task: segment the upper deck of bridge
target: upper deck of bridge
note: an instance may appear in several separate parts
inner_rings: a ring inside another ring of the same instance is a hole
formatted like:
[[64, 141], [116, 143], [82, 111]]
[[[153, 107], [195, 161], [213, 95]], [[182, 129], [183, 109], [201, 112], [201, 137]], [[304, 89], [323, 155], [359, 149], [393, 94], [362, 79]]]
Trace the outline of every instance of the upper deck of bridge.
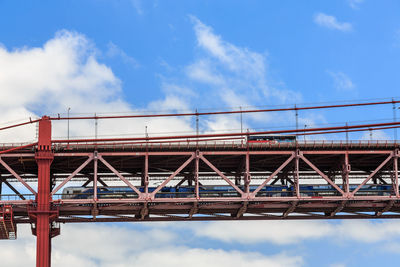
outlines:
[[[293, 142], [251, 142], [247, 143], [246, 140], [222, 140], [214, 141], [178, 140], [171, 142], [133, 142], [85, 143], [63, 143], [53, 144], [52, 149], [54, 153], [66, 153], [89, 152], [97, 151], [102, 152], [141, 152], [145, 151], [152, 152], [197, 151], [270, 151], [292, 151], [298, 149], [304, 151], [345, 151], [349, 151], [394, 150], [400, 148], [400, 141], [386, 140], [353, 140], [349, 141], [341, 140], [305, 140]], [[35, 145], [24, 147], [27, 143], [4, 143], [0, 145], [0, 150], [4, 151], [17, 148], [14, 152], [21, 153], [31, 153], [35, 151]]]
[[239, 141], [202, 141], [196, 142], [195, 140], [187, 141], [183, 140], [172, 142], [148, 142], [95, 144], [97, 143], [63, 144], [57, 144], [53, 146], [54, 152], [64, 152], [95, 151], [93, 150], [102, 151], [164, 151], [168, 152], [179, 151], [196, 151], [194, 150], [204, 151], [269, 151], [306, 150], [323, 150], [327, 151], [332, 150], [394, 150], [400, 146], [400, 142], [395, 142], [391, 140], [381, 140], [375, 141], [371, 140], [337, 141], [331, 141], [327, 140], [321, 141], [308, 141], [286, 142], [251, 142], [247, 143], [245, 140]]

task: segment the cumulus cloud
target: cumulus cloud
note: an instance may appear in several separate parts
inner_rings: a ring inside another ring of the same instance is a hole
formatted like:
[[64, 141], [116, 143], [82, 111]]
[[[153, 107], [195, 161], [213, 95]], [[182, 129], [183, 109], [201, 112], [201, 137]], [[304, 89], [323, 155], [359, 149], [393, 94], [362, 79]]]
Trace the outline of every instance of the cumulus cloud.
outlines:
[[[106, 267], [111, 266], [216, 266], [246, 266], [250, 264], [254, 266], [294, 266], [301, 266], [303, 262], [302, 256], [282, 254], [266, 255], [255, 252], [244, 252], [233, 250], [190, 247], [189, 244], [175, 245], [177, 236], [169, 230], [146, 227], [140, 230], [136, 230], [126, 227], [118, 227], [105, 224], [79, 225], [65, 225], [62, 230], [62, 235], [53, 239], [52, 259], [55, 266], [73, 266], [77, 267], [98, 266]], [[19, 228], [20, 232], [18, 241], [0, 242], [0, 253], [3, 265], [8, 267], [33, 266], [35, 261], [35, 239], [29, 234], [30, 229], [26, 225]]]
[[[206, 237], [219, 240], [226, 242], [236, 242], [248, 244], [252, 243], [267, 242], [283, 245], [297, 243], [309, 239], [317, 239], [329, 235], [332, 230], [332, 226], [327, 223], [322, 223], [314, 221], [253, 221], [249, 222], [243, 221], [236, 221], [234, 222], [216, 222], [203, 224], [202, 227], [194, 227], [193, 229], [198, 236]], [[246, 228], [246, 232], [242, 230]]]
[[[259, 253], [254, 253], [235, 251], [227, 251], [220, 249], [202, 249], [172, 248], [170, 249], [155, 251], [149, 251], [141, 254], [137, 259], [137, 263], [131, 266], [169, 266], [173, 267], [178, 266], [191, 266], [195, 267], [210, 266], [226, 267], [235, 266], [249, 266], [262, 267], [266, 266], [283, 267], [301, 266], [303, 261], [302, 257], [283, 254], [271, 256], [266, 256]], [[159, 256], [154, 257], [155, 253]]]
[[263, 55], [255, 52], [253, 52], [246, 48], [240, 48], [226, 41], [222, 40], [221, 36], [215, 34], [212, 28], [206, 25], [194, 16], [190, 16], [194, 25], [194, 29], [196, 34], [198, 45], [206, 51], [213, 57], [233, 71], [245, 71], [245, 75], [265, 76], [265, 59]]
[[[62, 30], [40, 47], [29, 47], [10, 49], [0, 46], [0, 85], [3, 89], [0, 93], [2, 118], [2, 122], [18, 122], [29, 117], [35, 118], [45, 114], [56, 115], [60, 113], [65, 116], [70, 107], [71, 115], [110, 114], [118, 112], [131, 113], [136, 112], [144, 113], [143, 109], [172, 112], [176, 111], [189, 110], [206, 105], [212, 107], [237, 109], [241, 107], [248, 109], [262, 105], [300, 102], [301, 95], [293, 91], [282, 88], [278, 89], [270, 85], [265, 54], [252, 51], [247, 48], [237, 46], [224, 40], [209, 27], [195, 17], [191, 17], [197, 41], [198, 56], [184, 68], [185, 79], [171, 81], [167, 79], [162, 80], [164, 95], [147, 104], [140, 103], [141, 110], [136, 109], [134, 101], [129, 103], [124, 99], [120, 81], [109, 67], [99, 61], [99, 49], [85, 36], [79, 33]], [[194, 119], [186, 118], [164, 118], [162, 119], [104, 120], [98, 121], [98, 137], [117, 135], [144, 136], [146, 127], [151, 137], [161, 132], [193, 132]], [[220, 117], [202, 117], [200, 121], [201, 130], [215, 130], [238, 129], [240, 124], [240, 116], [224, 116]], [[16, 141], [33, 141], [37, 138], [35, 124], [16, 130], [0, 132], [1, 142]], [[95, 133], [94, 121], [70, 121], [70, 137], [93, 137]], [[277, 121], [275, 113], [274, 119], [268, 114], [249, 114], [245, 116], [244, 128], [257, 127], [257, 123], [263, 125], [267, 122], [273, 123]], [[118, 57], [130, 64], [138, 64], [135, 60], [129, 56], [115, 44], [111, 43], [105, 54], [110, 57]], [[65, 138], [67, 134], [67, 121], [53, 122], [53, 138]]]
[[[259, 252], [209, 248], [205, 247], [196, 247], [192, 240], [183, 240], [181, 235], [182, 231], [188, 231], [204, 244], [210, 244], [209, 240], [218, 240], [226, 243], [241, 244], [250, 244], [269, 243], [287, 246], [311, 240], [325, 240], [329, 242], [351, 243], [352, 242], [378, 244], [385, 252], [398, 253], [399, 246], [396, 242], [400, 235], [400, 223], [396, 221], [383, 221], [354, 220], [337, 222], [323, 221], [255, 221], [205, 222], [179, 223], [156, 223], [136, 225], [132, 228], [126, 224], [115, 225], [105, 224], [71, 224], [62, 226], [62, 235], [53, 239], [53, 265], [60, 266], [154, 266], [158, 265], [167, 266], [189, 265], [194, 266], [246, 266], [250, 264], [256, 266], [304, 266], [304, 257], [292, 253], [288, 254], [284, 250], [275, 254], [265, 254]], [[30, 266], [35, 264], [35, 239], [31, 234], [28, 225], [20, 225], [17, 241], [0, 242], [0, 256], [5, 266]], [[330, 266], [345, 266], [344, 263], [335, 263]]]
[[[220, 241], [228, 243], [254, 244], [259, 243], [271, 243], [281, 245], [287, 245], [299, 243], [309, 240], [315, 240], [328, 239], [334, 242], [347, 242], [376, 243], [386, 241], [391, 242], [400, 237], [400, 223], [396, 221], [381, 221], [355, 220], [347, 221], [343, 220], [338, 223], [333, 223], [329, 221], [240, 221], [218, 222], [210, 222], [198, 224], [184, 225], [178, 225], [194, 232], [196, 236]], [[166, 224], [170, 227], [179, 227]]]
[[[213, 28], [205, 24], [196, 17], [190, 16], [196, 38], [197, 45], [196, 49], [198, 53], [193, 62], [187, 65], [184, 69], [187, 81], [179, 81], [184, 84], [189, 83], [197, 95], [197, 98], [190, 98], [192, 105], [204, 105], [205, 101], [210, 106], [220, 107], [220, 109], [224, 109], [228, 108], [235, 109], [242, 107], [249, 109], [254, 108], [259, 105], [293, 103], [301, 100], [301, 95], [285, 88], [277, 88], [271, 85], [270, 79], [268, 77], [268, 68], [266, 54], [250, 50], [249, 48], [237, 46], [225, 40], [215, 32]], [[230, 129], [237, 128], [240, 123], [238, 116], [223, 116], [203, 119], [203, 125], [207, 130], [224, 129]], [[269, 122], [275, 123], [268, 114], [250, 114], [246, 116], [247, 124], [253, 124]]]
[[[44, 114], [65, 113], [69, 107], [73, 115], [101, 113], [130, 112], [136, 112], [135, 107], [122, 98], [121, 82], [115, 75], [110, 68], [98, 61], [98, 51], [93, 43], [84, 35], [74, 32], [63, 30], [58, 33], [41, 47], [26, 47], [18, 49], [9, 50], [4, 46], [0, 47], [0, 107], [3, 122], [17, 122], [23, 119], [39, 117]], [[167, 131], [173, 129], [191, 130], [190, 122], [186, 119], [168, 118], [169, 119], [110, 121], [100, 121], [98, 131], [100, 135], [107, 135], [129, 133], [143, 133], [146, 124], [152, 132]], [[34, 141], [36, 134], [36, 127], [32, 125], [21, 129], [4, 131], [0, 133], [1, 142], [12, 141]], [[173, 110], [187, 107], [183, 96], [180, 97], [172, 94], [166, 94], [165, 97], [148, 104], [147, 108], [166, 109]], [[71, 136], [93, 136], [95, 132], [94, 122], [86, 121], [71, 121]], [[65, 137], [67, 133], [67, 124], [65, 120], [61, 122], [54, 122], [53, 137]], [[123, 51], [113, 44], [108, 51], [109, 56], [124, 56], [128, 61], [133, 61]]]
[[349, 76], [342, 72], [340, 72], [328, 71], [328, 73], [333, 79], [335, 87], [338, 91], [351, 91], [355, 89], [355, 85], [352, 81]]
[[314, 17], [314, 21], [317, 25], [331, 29], [338, 30], [344, 32], [348, 32], [352, 30], [352, 24], [347, 22], [339, 22], [334, 16], [328, 15], [324, 13], [317, 13]]
[[[42, 47], [16, 49], [9, 51], [4, 47], [0, 48], [0, 90], [0, 110], [3, 115], [3, 119], [14, 120], [30, 117], [35, 117], [58, 110], [65, 110], [69, 107], [84, 112], [91, 110], [98, 105], [114, 106], [121, 105], [125, 107], [129, 106], [116, 96], [121, 90], [119, 81], [108, 67], [96, 61], [92, 44], [82, 35], [72, 32], [60, 31]], [[34, 137], [34, 129], [32, 125], [28, 130], [16, 132], [6, 131], [9, 139], [12, 135], [15, 139], [22, 140]]]

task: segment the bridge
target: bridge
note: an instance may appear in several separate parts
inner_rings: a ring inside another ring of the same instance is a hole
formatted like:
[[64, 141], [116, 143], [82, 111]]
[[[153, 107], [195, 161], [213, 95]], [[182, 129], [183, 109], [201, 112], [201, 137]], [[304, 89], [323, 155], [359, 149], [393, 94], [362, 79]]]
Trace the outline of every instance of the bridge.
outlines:
[[[38, 123], [38, 140], [34, 144], [2, 144], [0, 155], [0, 239], [16, 239], [18, 224], [31, 224], [32, 234], [37, 235], [37, 266], [51, 266], [51, 238], [60, 234], [60, 223], [164, 221], [259, 220], [400, 218], [400, 202], [398, 171], [399, 145], [396, 141], [313, 141], [299, 139], [293, 142], [247, 142], [246, 136], [255, 133], [203, 134], [176, 136], [129, 138], [52, 140], [52, 121], [66, 118], [45, 116], [40, 119], [13, 126]], [[290, 134], [300, 135], [398, 128], [400, 123], [394, 121], [389, 123], [261, 132], [255, 134]], [[190, 116], [200, 116], [203, 114], [195, 113]], [[102, 119], [96, 117], [83, 119]]]

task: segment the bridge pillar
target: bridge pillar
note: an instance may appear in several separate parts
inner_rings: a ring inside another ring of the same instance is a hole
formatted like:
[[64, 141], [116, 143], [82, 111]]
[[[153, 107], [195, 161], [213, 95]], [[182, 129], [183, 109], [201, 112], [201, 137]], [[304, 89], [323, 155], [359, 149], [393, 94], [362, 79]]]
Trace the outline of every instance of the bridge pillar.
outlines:
[[54, 217], [54, 212], [51, 211], [51, 207], [52, 197], [50, 193], [51, 191], [51, 187], [50, 166], [54, 157], [51, 147], [51, 122], [47, 116], [44, 116], [39, 123], [39, 134], [37, 150], [35, 156], [38, 168], [38, 190], [36, 199], [37, 205], [37, 210], [33, 212], [33, 217], [36, 218], [36, 228], [35, 230], [37, 238], [37, 246], [36, 267], [51, 267], [51, 238], [52, 236], [51, 221]]

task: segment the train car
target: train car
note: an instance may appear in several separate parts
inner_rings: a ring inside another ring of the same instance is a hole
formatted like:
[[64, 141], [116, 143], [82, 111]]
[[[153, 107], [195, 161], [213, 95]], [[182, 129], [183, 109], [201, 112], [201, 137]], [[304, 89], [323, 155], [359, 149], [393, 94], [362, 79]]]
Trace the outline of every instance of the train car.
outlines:
[[[365, 196], [389, 196], [391, 195], [393, 191], [393, 187], [392, 185], [384, 184], [368, 184], [363, 186], [362, 186], [358, 192], [356, 192], [357, 197], [361, 195]], [[350, 185], [349, 189], [351, 190], [349, 191], [354, 191], [357, 187], [356, 185]]]
[[[136, 198], [137, 194], [132, 188], [125, 186], [112, 186], [108, 187], [100, 186], [97, 189], [97, 196], [99, 199], [116, 198]], [[194, 193], [195, 191], [194, 187], [163, 187], [156, 195], [157, 198], [171, 198], [182, 197], [180, 198], [194, 197]], [[93, 198], [94, 192], [94, 187], [67, 187], [63, 189], [62, 199], [88, 199]], [[147, 192], [151, 193], [157, 188], [155, 187], [149, 187]], [[144, 192], [144, 187], [136, 187], [140, 192]]]
[[296, 136], [294, 135], [249, 135], [247, 138], [247, 142], [250, 143], [270, 143], [274, 144], [281, 143], [288, 143], [295, 142], [296, 140]]
[[[224, 197], [240, 197], [240, 195], [231, 185], [203, 185], [199, 187], [199, 194], [201, 198]], [[340, 194], [332, 185], [299, 185], [300, 197], [315, 197], [338, 196]], [[127, 186], [113, 187], [104, 187], [102, 186], [97, 188], [97, 197], [100, 199], [115, 198], [137, 198], [137, 193]], [[195, 197], [195, 186], [186, 186], [172, 187], [164, 187], [156, 193], [156, 198], [188, 198]], [[257, 192], [257, 197], [280, 197], [295, 196], [295, 189], [293, 185], [289, 186], [281, 185], [266, 185]], [[389, 185], [366, 184], [361, 187], [356, 194], [358, 196], [388, 196], [393, 194], [393, 187]], [[94, 192], [94, 187], [65, 187], [61, 199], [88, 199], [93, 198]], [[259, 187], [256, 185], [251, 185], [249, 189], [251, 193]], [[354, 191], [358, 185], [350, 185], [349, 190]], [[149, 194], [154, 191], [157, 187], [148, 187]], [[144, 187], [137, 187], [140, 192], [144, 192]], [[240, 184], [239, 188], [244, 191], [244, 186]], [[339, 184], [338, 188], [343, 188]]]
[[[340, 194], [332, 185], [328, 185], [300, 185], [299, 190], [300, 188], [300, 196], [305, 197], [322, 197], [335, 196], [339, 196]], [[363, 186], [356, 192], [356, 196], [388, 196], [392, 194], [393, 188], [391, 185], [368, 184]], [[350, 185], [349, 188], [350, 191], [354, 191], [359, 185]], [[295, 192], [293, 186], [290, 187], [290, 192]], [[337, 186], [343, 190], [342, 185]]]
[[[259, 190], [256, 196], [259, 197], [282, 197], [291, 196], [291, 193], [289, 187], [285, 185], [267, 185], [265, 186]], [[251, 184], [250, 189], [251, 192], [255, 191], [258, 187], [257, 185], [252, 185]]]

